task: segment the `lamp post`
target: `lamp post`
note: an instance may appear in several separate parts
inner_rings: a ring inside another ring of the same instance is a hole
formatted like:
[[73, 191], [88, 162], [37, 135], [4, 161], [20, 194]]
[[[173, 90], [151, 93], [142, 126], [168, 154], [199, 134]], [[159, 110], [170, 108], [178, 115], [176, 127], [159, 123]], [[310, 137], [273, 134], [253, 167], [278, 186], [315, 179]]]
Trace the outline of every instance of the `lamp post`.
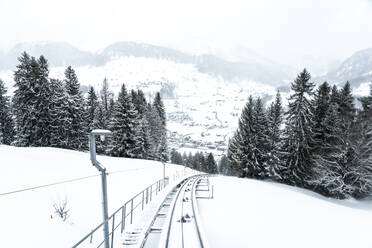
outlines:
[[101, 164], [96, 160], [96, 142], [95, 140], [96, 136], [100, 136], [102, 141], [104, 140], [105, 136], [109, 136], [112, 135], [112, 132], [108, 130], [97, 129], [92, 131], [89, 135], [90, 149], [90, 159], [93, 165], [94, 166], [101, 172], [102, 190], [102, 198], [104, 226], [104, 240], [105, 248], [109, 248], [109, 238], [108, 217], [108, 211], [107, 190], [106, 169], [107, 168], [103, 168]]

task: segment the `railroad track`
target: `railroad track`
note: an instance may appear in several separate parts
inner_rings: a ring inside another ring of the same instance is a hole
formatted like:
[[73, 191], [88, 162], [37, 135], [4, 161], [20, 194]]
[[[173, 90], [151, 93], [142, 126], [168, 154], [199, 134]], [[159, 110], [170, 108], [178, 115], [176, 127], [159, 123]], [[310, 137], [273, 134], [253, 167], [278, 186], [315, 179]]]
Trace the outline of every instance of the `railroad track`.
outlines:
[[176, 186], [167, 196], [158, 210], [146, 233], [145, 237], [140, 247], [146, 248], [151, 247], [171, 248], [176, 247], [189, 248], [206, 247], [204, 239], [198, 223], [198, 214], [196, 208], [196, 185], [206, 176], [195, 176], [185, 180]]

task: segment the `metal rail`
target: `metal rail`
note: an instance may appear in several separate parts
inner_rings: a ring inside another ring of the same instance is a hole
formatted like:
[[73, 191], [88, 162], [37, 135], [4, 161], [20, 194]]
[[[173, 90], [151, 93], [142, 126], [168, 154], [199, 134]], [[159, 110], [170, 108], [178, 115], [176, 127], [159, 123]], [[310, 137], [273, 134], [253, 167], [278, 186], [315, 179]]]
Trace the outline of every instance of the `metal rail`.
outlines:
[[[154, 194], [158, 195], [157, 194], [163, 189], [167, 186], [169, 180], [167, 178], [159, 180], [142, 191], [126, 202], [110, 216], [108, 217], [107, 221], [111, 229], [109, 233], [111, 246], [112, 248], [114, 243], [115, 231], [121, 226], [120, 231], [122, 234], [128, 221], [131, 225], [133, 222], [134, 213], [141, 205], [141, 210], [144, 210], [144, 206], [151, 202]], [[102, 233], [99, 234], [99, 240], [94, 240], [95, 235], [98, 230], [102, 229], [105, 223], [107, 222], [103, 222], [86, 235], [71, 248], [77, 248], [83, 245], [87, 245], [90, 247], [94, 247], [99, 248], [104, 244], [104, 240], [102, 240]], [[129, 218], [129, 220], [126, 219]]]
[[[197, 209], [192, 206], [196, 203], [195, 196], [196, 186], [203, 177], [202, 175], [195, 175], [186, 179], [181, 182], [171, 190], [160, 205], [157, 211], [143, 236], [140, 246], [142, 248], [163, 247], [161, 248], [174, 247], [206, 247], [203, 241], [203, 232], [200, 232], [196, 215]], [[184, 229], [191, 231], [195, 236], [191, 245], [184, 233]], [[185, 214], [187, 217], [187, 222], [194, 222], [192, 223], [185, 223]]]
[[[182, 185], [175, 199], [170, 218], [169, 223], [165, 245], [166, 248], [173, 246], [170, 241], [171, 235], [177, 235], [177, 233], [172, 233], [172, 228], [176, 223], [180, 222], [181, 226], [181, 246], [177, 247], [195, 247], [196, 244], [186, 244], [186, 241], [191, 242], [190, 241], [185, 234], [185, 228], [191, 229], [193, 228], [189, 225], [193, 225], [197, 236], [198, 242], [198, 246], [202, 248], [205, 247], [202, 236], [196, 216], [196, 211], [194, 206], [196, 203], [195, 192], [197, 183], [202, 179], [202, 176], [197, 176], [190, 179]], [[180, 215], [175, 217], [175, 208], [181, 208]], [[191, 206], [192, 214], [193, 215], [189, 216], [187, 210], [190, 210], [190, 204]], [[178, 199], [181, 193], [182, 191], [182, 199]], [[192, 196], [189, 198], [186, 196], [190, 194]], [[186, 233], [190, 235], [190, 231]]]

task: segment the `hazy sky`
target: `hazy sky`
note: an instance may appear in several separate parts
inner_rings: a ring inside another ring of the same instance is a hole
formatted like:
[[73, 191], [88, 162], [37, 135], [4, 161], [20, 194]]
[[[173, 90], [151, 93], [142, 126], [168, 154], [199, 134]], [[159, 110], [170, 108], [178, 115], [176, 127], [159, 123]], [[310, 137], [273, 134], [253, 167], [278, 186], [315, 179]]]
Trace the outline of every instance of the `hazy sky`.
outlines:
[[372, 0], [366, 0], [224, 0], [151, 0], [147, 1], [139, 0], [98, 0], [63, 0], [59, 1], [49, 0], [0, 0], [0, 49], [7, 49], [19, 42], [47, 40], [52, 41], [66, 41], [85, 50], [98, 50], [113, 42], [122, 40], [144, 42], [172, 47], [195, 53], [244, 46], [278, 62], [292, 64], [306, 56], [342, 59], [361, 49], [372, 47]]

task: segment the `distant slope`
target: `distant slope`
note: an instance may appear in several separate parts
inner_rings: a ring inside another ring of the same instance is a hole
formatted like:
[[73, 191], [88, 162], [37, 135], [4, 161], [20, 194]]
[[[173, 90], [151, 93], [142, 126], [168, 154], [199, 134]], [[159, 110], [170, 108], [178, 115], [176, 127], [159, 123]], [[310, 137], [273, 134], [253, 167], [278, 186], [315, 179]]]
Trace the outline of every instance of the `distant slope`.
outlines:
[[317, 82], [321, 82], [326, 81], [333, 83], [343, 84], [347, 81], [349, 81], [353, 87], [358, 87], [361, 83], [370, 82], [372, 81], [372, 47], [367, 49], [361, 50], [355, 53], [344, 61], [341, 64], [336, 70], [330, 72], [324, 76], [316, 79]]
[[244, 59], [237, 61], [231, 61], [215, 55], [209, 54], [194, 56], [169, 48], [147, 44], [131, 42], [118, 42], [108, 46], [102, 52], [94, 54], [86, 51], [82, 51], [66, 43], [48, 42], [42, 43], [26, 43], [18, 44], [9, 51], [1, 55], [0, 60], [0, 71], [9, 70], [14, 70], [17, 63], [17, 59], [24, 50], [34, 56], [40, 56], [42, 53], [49, 61], [51, 66], [64, 66], [68, 65], [77, 66], [90, 65], [97, 66], [101, 66], [110, 61], [122, 57], [136, 57], [153, 58], [161, 60], [170, 60], [177, 63], [192, 64], [201, 72], [214, 76], [218, 76], [231, 81], [249, 80], [277, 86], [281, 86], [293, 77], [286, 67], [270, 62], [266, 59]]
[[15, 70], [15, 67], [18, 63], [17, 58], [25, 51], [33, 56], [39, 57], [40, 55], [44, 55], [48, 60], [50, 66], [63, 66], [72, 65], [77, 66], [88, 65], [103, 65], [105, 61], [103, 57], [100, 55], [89, 53], [91, 52], [82, 51], [74, 47], [67, 43], [61, 42], [45, 42], [41, 43], [22, 43], [15, 45], [12, 49], [5, 53], [0, 56], [0, 70]]

